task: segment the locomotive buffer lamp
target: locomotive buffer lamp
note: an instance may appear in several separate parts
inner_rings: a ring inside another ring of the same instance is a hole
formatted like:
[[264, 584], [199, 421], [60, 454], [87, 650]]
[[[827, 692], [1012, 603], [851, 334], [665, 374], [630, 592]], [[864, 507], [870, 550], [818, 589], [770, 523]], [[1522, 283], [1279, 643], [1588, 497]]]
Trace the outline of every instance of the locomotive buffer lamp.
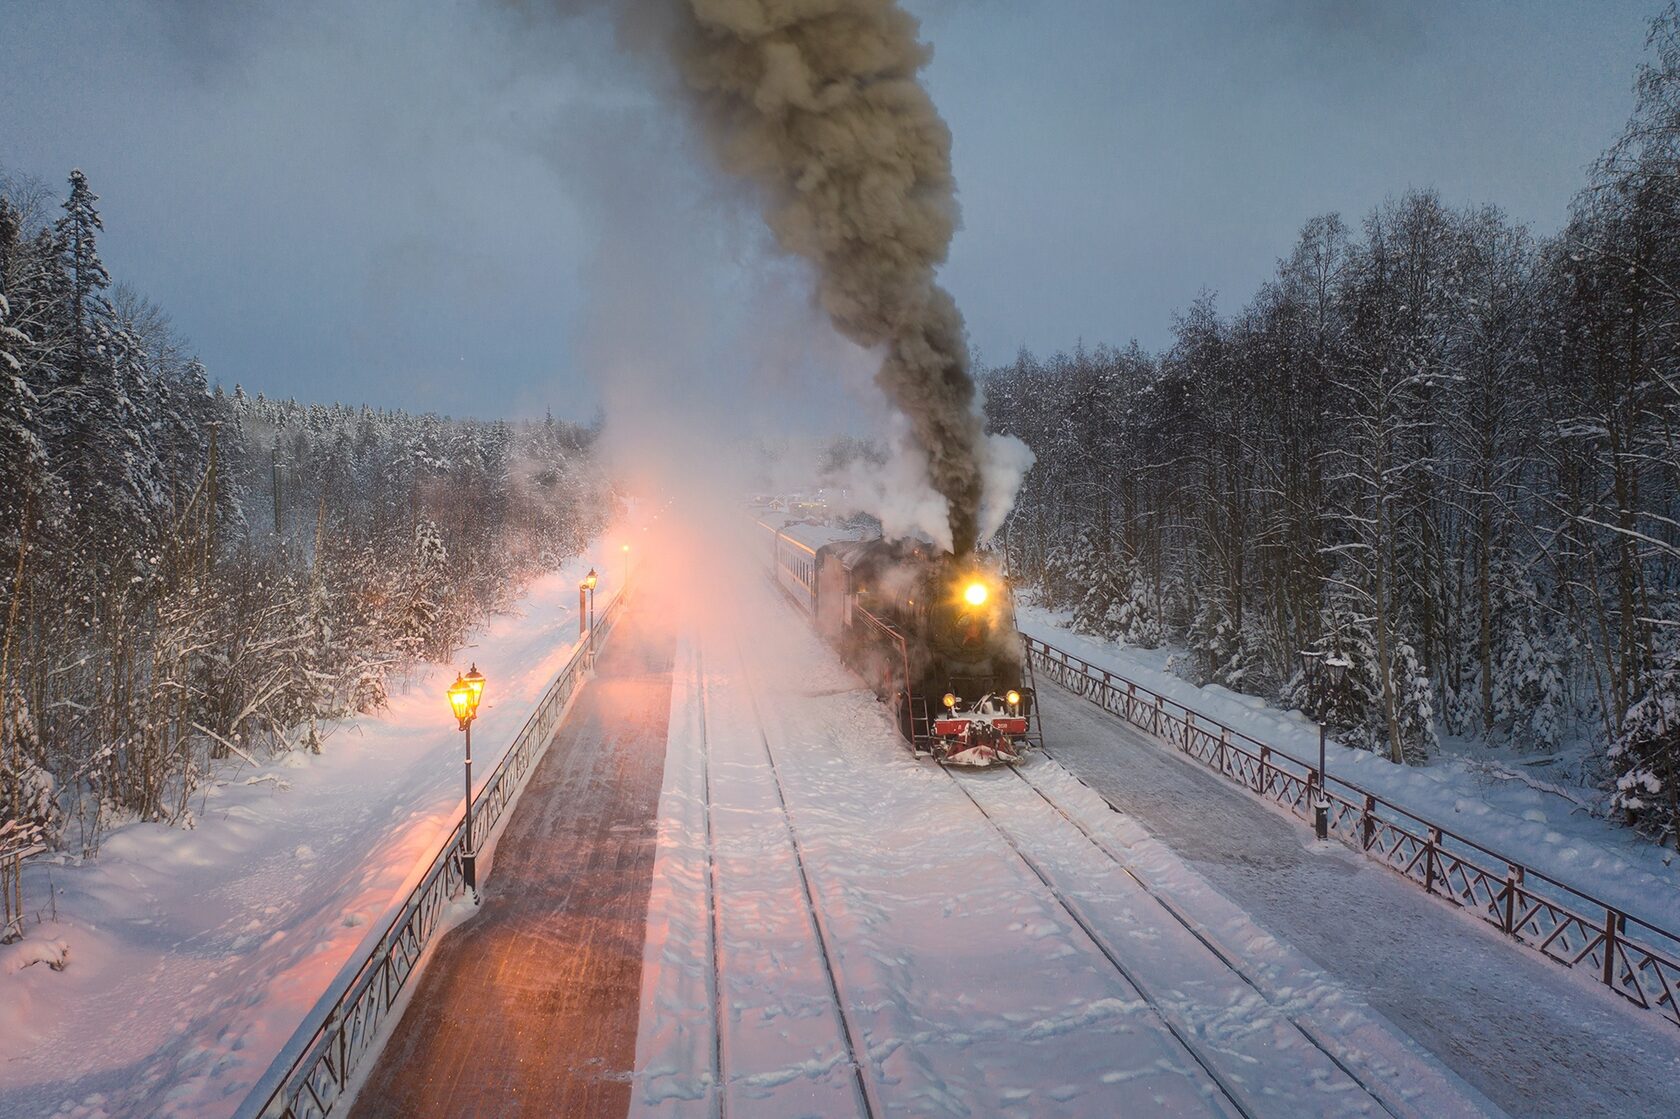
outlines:
[[964, 591], [964, 599], [969, 605], [977, 607], [984, 605], [989, 595], [988, 587], [982, 582], [976, 581], [969, 584]]
[[[1326, 657], [1321, 651], [1304, 650], [1300, 652], [1303, 674], [1310, 685], [1324, 680], [1332, 688], [1338, 687], [1350, 665], [1349, 661], [1337, 654]], [[1317, 775], [1317, 794], [1314, 800], [1314, 823], [1316, 837], [1321, 840], [1328, 838], [1328, 812], [1330, 804], [1326, 788], [1326, 751], [1327, 729], [1324, 721], [1318, 720], [1319, 753]]]
[[478, 899], [476, 887], [476, 853], [473, 846], [472, 815], [473, 785], [471, 747], [471, 726], [476, 717], [486, 680], [473, 664], [465, 676], [459, 675], [447, 693], [451, 708], [465, 737], [465, 809], [461, 855], [460, 860], [464, 885], [473, 895], [475, 903]]

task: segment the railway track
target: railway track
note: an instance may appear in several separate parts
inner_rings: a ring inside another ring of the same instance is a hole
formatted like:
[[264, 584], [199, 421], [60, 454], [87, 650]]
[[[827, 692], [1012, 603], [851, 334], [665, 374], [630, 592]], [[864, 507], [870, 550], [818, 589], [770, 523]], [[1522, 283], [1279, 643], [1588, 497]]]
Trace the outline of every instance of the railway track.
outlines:
[[[1171, 1007], [1122, 959], [1070, 891], [1046, 865], [1046, 861], [1031, 854], [1021, 840], [974, 793], [982, 784], [996, 780], [995, 771], [969, 772], [943, 768], [954, 784], [1047, 890], [1063, 910], [1145, 1004], [1236, 1113], [1246, 1119], [1279, 1113], [1220, 1070], [1220, 1062], [1195, 1040], [1199, 1031], [1196, 1024]], [[1412, 1109], [1397, 1106], [1345, 1063], [1312, 1026], [1209, 937], [1182, 909], [1134, 871], [1127, 860], [1029, 776], [1021, 766], [1009, 766], [1009, 772], [1028, 787], [1038, 799], [1081, 834], [1090, 846], [1116, 867], [1241, 982], [1364, 1093], [1380, 1112], [1396, 1119], [1413, 1113]], [[1046, 750], [1045, 760], [1061, 767]]]
[[[1216, 940], [1181, 903], [1109, 841], [1091, 818], [1094, 806], [1069, 807], [1060, 777], [1078, 780], [1046, 751], [1059, 780], [1044, 783], [1042, 769], [1010, 766], [1011, 774], [940, 767], [985, 824], [1043, 887], [1050, 910], [1065, 913], [1074, 942], [1087, 941], [1095, 974], [1112, 971], [1124, 999], [1139, 1007], [1134, 1021], [1204, 1099], [1211, 1113], [1255, 1119], [1312, 1114], [1422, 1117], [1413, 1092], [1386, 1064], [1383, 1048], [1362, 1056], [1360, 1035], [1353, 1035], [1349, 1052], [1322, 1015], [1338, 1013], [1284, 985]], [[732, 651], [742, 670], [746, 703], [741, 730], [757, 736], [775, 793], [764, 804], [780, 817], [795, 859], [803, 917], [814, 931], [824, 980], [838, 1016], [858, 1112], [873, 1119], [888, 1114], [886, 1085], [870, 1077], [866, 1037], [853, 1013], [866, 1003], [848, 999], [846, 965], [817, 888], [827, 871], [807, 846], [785, 783], [785, 744], [766, 719], [765, 694], [737, 640]], [[1293, 1074], [1276, 1067], [1278, 1057], [1300, 1069]], [[1441, 1114], [1469, 1114], [1451, 1106]]]
[[[747, 698], [755, 726], [773, 781], [780, 813], [792, 846], [805, 911], [814, 929], [830, 994], [842, 1027], [841, 1035], [845, 1048], [845, 1060], [852, 1073], [860, 1113], [867, 1119], [885, 1116], [885, 1111], [870, 1080], [866, 1075], [860, 1054], [867, 1052], [864, 1036], [848, 1009], [839, 970], [835, 962], [837, 954], [832, 933], [812, 888], [806, 853], [788, 803], [781, 773], [760, 706], [757, 681], [737, 640], [735, 644], [736, 659], [741, 668]], [[713, 907], [713, 962], [716, 969], [716, 913]], [[709, 792], [707, 805], [708, 829], [711, 810]], [[721, 998], [713, 1005], [721, 1015]], [[722, 1023], [720, 1019], [718, 1035], [721, 1047]], [[724, 1097], [720, 1084], [720, 1108]]]

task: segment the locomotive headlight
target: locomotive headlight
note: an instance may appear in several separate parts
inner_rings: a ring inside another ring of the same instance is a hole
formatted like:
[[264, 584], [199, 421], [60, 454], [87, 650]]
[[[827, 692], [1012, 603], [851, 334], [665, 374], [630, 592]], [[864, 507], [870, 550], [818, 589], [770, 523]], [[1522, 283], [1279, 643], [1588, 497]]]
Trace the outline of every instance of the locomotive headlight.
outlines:
[[977, 607], [983, 605], [989, 597], [989, 590], [983, 582], [976, 581], [971, 583], [965, 588], [963, 596], [967, 603]]
[[1013, 690], [1009, 690], [1006, 694], [1007, 703], [1013, 708], [1018, 706], [1021, 700], [1020, 692]]
[[954, 711], [957, 703], [957, 697], [952, 693], [948, 692], [943, 695], [942, 701], [945, 707]]

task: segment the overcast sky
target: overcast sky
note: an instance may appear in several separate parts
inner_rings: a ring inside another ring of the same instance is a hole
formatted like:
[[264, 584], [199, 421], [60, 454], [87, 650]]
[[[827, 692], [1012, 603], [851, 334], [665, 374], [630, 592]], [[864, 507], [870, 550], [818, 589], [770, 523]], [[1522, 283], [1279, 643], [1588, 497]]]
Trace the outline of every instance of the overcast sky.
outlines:
[[[71, 166], [87, 171], [109, 226], [101, 247], [112, 272], [168, 309], [219, 381], [277, 394], [484, 415], [591, 414], [619, 349], [663, 350], [714, 366], [842, 362], [814, 325], [798, 270], [765, 262], [760, 234], [702, 169], [604, 33], [536, 16], [508, 1], [290, 0], [258, 15], [218, 0], [113, 3], [0, 0], [0, 169], [61, 183]], [[944, 273], [985, 359], [1134, 337], [1155, 349], [1170, 343], [1173, 313], [1210, 288], [1227, 311], [1246, 300], [1311, 215], [1334, 209], [1353, 220], [1407, 186], [1436, 186], [1450, 204], [1494, 202], [1543, 233], [1559, 227], [1587, 166], [1624, 122], [1653, 0], [923, 0], [912, 3], [936, 52], [927, 79], [953, 130], [964, 223]], [[783, 407], [804, 391], [788, 382]]]

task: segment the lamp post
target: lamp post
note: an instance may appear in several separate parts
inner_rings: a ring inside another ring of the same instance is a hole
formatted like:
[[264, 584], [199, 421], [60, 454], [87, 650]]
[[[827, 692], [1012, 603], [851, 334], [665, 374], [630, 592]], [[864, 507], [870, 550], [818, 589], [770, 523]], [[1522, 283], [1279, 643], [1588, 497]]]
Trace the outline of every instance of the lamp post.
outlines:
[[[594, 594], [599, 579], [595, 569], [591, 568], [582, 582], [582, 588], [588, 591], [588, 640], [589, 656], [593, 657], [595, 642], [595, 614], [594, 607], [595, 603]], [[580, 615], [582, 608], [582, 602], [580, 597]]]
[[[629, 555], [631, 548], [630, 544], [627, 542], [621, 546], [621, 550], [623, 557], [623, 583], [627, 586], [628, 578], [628, 571]], [[621, 594], [623, 589], [621, 585]]]
[[471, 746], [471, 726], [476, 717], [486, 681], [474, 663], [465, 676], [459, 675], [447, 693], [451, 708], [465, 737], [465, 809], [462, 844], [461, 865], [464, 884], [477, 901], [476, 878], [476, 853], [473, 846], [472, 817], [473, 784]]
[[[1331, 687], [1339, 686], [1350, 663], [1339, 655], [1328, 656], [1317, 650], [1301, 650], [1300, 655], [1303, 673], [1309, 684], [1315, 684], [1321, 679], [1327, 679]], [[1326, 758], [1327, 728], [1324, 720], [1318, 719], [1319, 754], [1316, 778], [1317, 794], [1314, 800], [1314, 823], [1316, 837], [1321, 840], [1328, 838], [1328, 811], [1330, 803], [1326, 790]]]

